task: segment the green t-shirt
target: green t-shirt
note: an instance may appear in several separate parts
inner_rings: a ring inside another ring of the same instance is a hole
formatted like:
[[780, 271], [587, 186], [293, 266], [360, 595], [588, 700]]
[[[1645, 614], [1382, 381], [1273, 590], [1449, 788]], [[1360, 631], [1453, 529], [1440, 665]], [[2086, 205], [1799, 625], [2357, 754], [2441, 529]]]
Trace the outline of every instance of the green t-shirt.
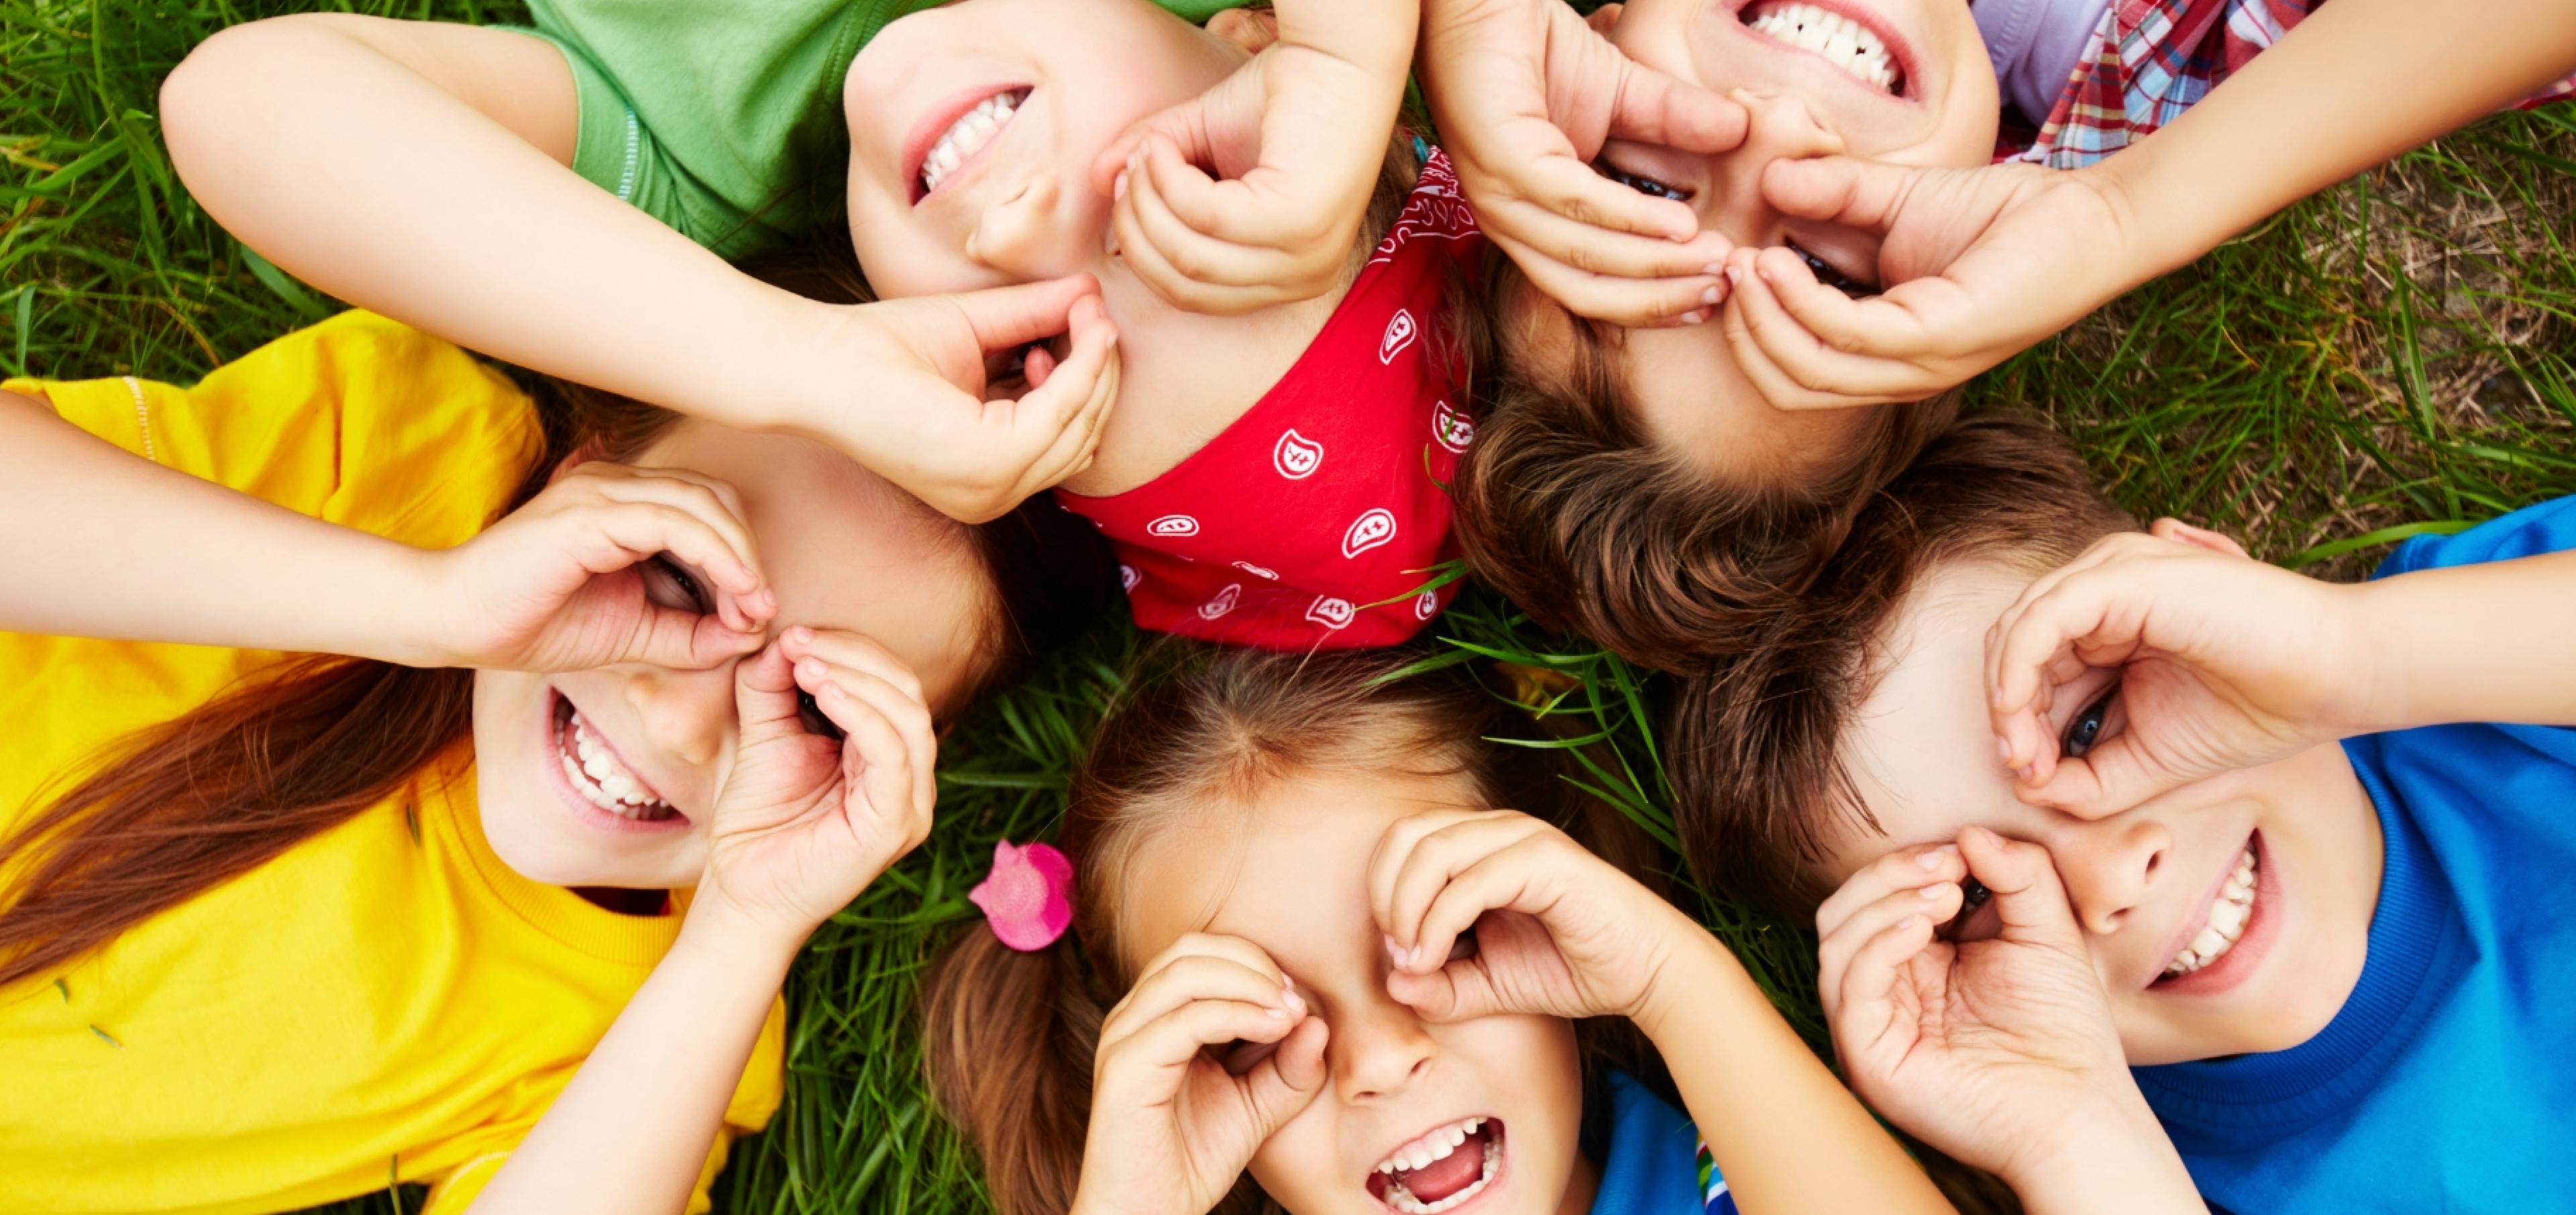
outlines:
[[[763, 0], [750, 4], [674, 0], [530, 0], [536, 33], [561, 49], [573, 71], [579, 110], [574, 171], [721, 255], [735, 259], [787, 241], [840, 214], [849, 136], [838, 90], [853, 57], [886, 23], [938, 0]], [[1196, 23], [1245, 0], [1154, 0], [1162, 7]]]

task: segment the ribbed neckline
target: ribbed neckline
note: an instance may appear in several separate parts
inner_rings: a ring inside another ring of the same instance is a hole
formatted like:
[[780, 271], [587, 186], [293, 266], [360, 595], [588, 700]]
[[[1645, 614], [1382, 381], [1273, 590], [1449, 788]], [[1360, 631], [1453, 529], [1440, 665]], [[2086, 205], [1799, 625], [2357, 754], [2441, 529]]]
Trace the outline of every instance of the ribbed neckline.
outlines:
[[2396, 793], [2386, 784], [2378, 762], [2379, 736], [2347, 740], [2345, 749], [2378, 817], [2384, 841], [2382, 878], [2369, 932], [2364, 970], [2342, 1010], [2312, 1039], [2288, 1050], [2136, 1069], [2134, 1075], [2179, 1149], [2188, 1154], [2223, 1154], [2258, 1149], [2298, 1134], [2335, 1113], [2348, 1109], [2411, 1044], [2430, 1012], [2447, 998], [2471, 955], [2450, 884]]
[[680, 902], [675, 899], [672, 913], [659, 916], [625, 916], [594, 905], [567, 888], [533, 881], [509, 867], [491, 848], [482, 827], [469, 747], [430, 766], [414, 778], [406, 793], [417, 799], [424, 831], [439, 831], [468, 862], [461, 868], [490, 896], [531, 929], [567, 948], [608, 963], [649, 968], [660, 960], [675, 940], [681, 923]]

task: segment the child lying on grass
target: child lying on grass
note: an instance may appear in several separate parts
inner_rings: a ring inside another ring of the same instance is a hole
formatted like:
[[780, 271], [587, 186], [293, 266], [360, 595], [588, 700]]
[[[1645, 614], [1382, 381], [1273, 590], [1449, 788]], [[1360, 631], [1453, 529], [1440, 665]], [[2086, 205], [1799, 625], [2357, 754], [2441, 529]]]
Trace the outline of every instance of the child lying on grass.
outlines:
[[[1141, 0], [970, 0], [894, 18], [895, 4], [716, 9], [576, 0], [539, 6], [537, 33], [319, 14], [255, 23], [210, 38], [165, 86], [165, 124], [180, 172], [212, 214], [283, 267], [332, 291], [521, 363], [742, 427], [816, 435], [953, 516], [984, 519], [1052, 485], [1120, 545], [1139, 621], [1152, 628], [1288, 648], [1385, 644], [1416, 632], [1449, 592], [1417, 593], [1450, 550], [1445, 480], [1472, 432], [1443, 351], [1449, 286], [1477, 238], [1435, 155], [1417, 190], [1415, 143], [1393, 132], [1415, 28], [1414, 5], [1383, 0], [1294, 0], [1272, 15], [1227, 11], [1203, 29]], [[855, 245], [884, 305], [821, 307], [748, 282], [690, 239], [726, 250], [834, 215], [817, 183], [834, 155]]]
[[[2035, 422], [1989, 416], [1943, 435], [1861, 515], [1833, 565], [1761, 646], [1684, 687], [1664, 720], [1682, 833], [1696, 869], [1721, 888], [1818, 917], [1823, 998], [1852, 1085], [1897, 1125], [2014, 1183], [2060, 1154], [2170, 1139], [2180, 1159], [2119, 1184], [2206, 1197], [2238, 1212], [2556, 1209], [2576, 1202], [2576, 1187], [2546, 1144], [2576, 1094], [2566, 1002], [2576, 998], [2576, 904], [2564, 879], [2576, 860], [2576, 652], [2566, 628], [2576, 569], [2576, 498], [2546, 502], [2452, 537], [2409, 540], [2367, 584], [2333, 586], [2252, 561], [2229, 539], [2168, 519], [2142, 533], [2100, 496], [2065, 442]], [[2136, 1069], [2120, 1101], [2092, 1081], [2105, 1054]]]
[[[1854, 512], [1955, 408], [1947, 389], [2148, 277], [2176, 267], [2302, 195], [2546, 86], [2576, 65], [2576, 34], [2557, 5], [2513, 0], [2435, 10], [2396, 0], [2334, 0], [2266, 51], [2230, 32], [2262, 11], [2275, 30], [2297, 17], [2298, 3], [2172, 5], [2122, 0], [2109, 15], [2132, 59], [2153, 51], [2186, 61], [2191, 83], [2137, 73], [2143, 115], [2122, 121], [2132, 137], [2192, 105], [2191, 116], [2099, 165], [2067, 174], [2026, 165], [1985, 167], [1999, 128], [1998, 76], [1980, 25], [2026, 5], [1889, 0], [1820, 6], [1792, 0], [1643, 0], [1599, 10], [1590, 28], [1550, 0], [1433, 0], [1426, 9], [1421, 71], [1471, 204], [1517, 272], [1493, 275], [1494, 311], [1510, 373], [1458, 478], [1460, 536], [1471, 566], [1547, 625], [1577, 630], [1635, 662], [1678, 671], [1738, 649], [1818, 571]], [[2240, 22], [2162, 24], [2141, 15], [2172, 8], [2236, 13]], [[1918, 401], [1906, 409], [1840, 407]]]

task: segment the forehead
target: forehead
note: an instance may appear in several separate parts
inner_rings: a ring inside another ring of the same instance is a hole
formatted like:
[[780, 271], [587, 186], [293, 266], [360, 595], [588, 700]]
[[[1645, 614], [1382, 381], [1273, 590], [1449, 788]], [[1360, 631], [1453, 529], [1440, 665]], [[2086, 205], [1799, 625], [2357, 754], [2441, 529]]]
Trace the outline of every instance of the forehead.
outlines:
[[1141, 848], [1129, 876], [1131, 962], [1151, 958], [1187, 932], [1239, 935], [1259, 946], [1292, 975], [1315, 981], [1354, 960], [1373, 965], [1379, 942], [1366, 884], [1369, 863], [1388, 828], [1405, 817], [1438, 809], [1483, 808], [1467, 778], [1392, 771], [1361, 773], [1298, 771], [1268, 782], [1248, 805], [1210, 805], [1195, 829], [1168, 832]]
[[916, 671], [935, 700], [965, 679], [993, 616], [992, 589], [959, 525], [935, 515], [859, 465], [818, 442], [791, 436], [755, 434], [691, 420], [682, 422], [644, 451], [637, 463], [685, 469], [732, 484], [740, 498], [762, 566], [780, 600], [779, 624], [859, 632], [886, 646]]

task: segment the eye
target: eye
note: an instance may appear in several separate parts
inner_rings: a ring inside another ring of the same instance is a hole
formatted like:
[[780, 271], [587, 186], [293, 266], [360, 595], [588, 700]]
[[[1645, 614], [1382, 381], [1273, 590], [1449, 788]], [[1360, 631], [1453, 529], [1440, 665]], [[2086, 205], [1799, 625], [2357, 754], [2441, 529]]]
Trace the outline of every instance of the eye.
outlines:
[[1997, 914], [1991, 910], [1992, 892], [1974, 877], [1963, 880], [1963, 903], [1959, 913], [1936, 930], [1936, 936], [1953, 944], [1988, 939], [2000, 934]]
[[1687, 202], [1692, 196], [1692, 191], [1664, 183], [1655, 179], [1623, 170], [1603, 159], [1595, 165], [1596, 172], [1609, 179], [1649, 196]]
[[1800, 257], [1820, 282], [1853, 297], [1860, 297], [1876, 294], [1877, 286], [1849, 277], [1831, 263], [1802, 247], [1792, 240], [1783, 237], [1783, 245]]
[[2070, 721], [2061, 740], [2061, 752], [2065, 758], [2081, 758], [2111, 734], [2110, 717], [2118, 698], [2119, 686], [2116, 682]]
[[656, 555], [643, 563], [642, 572], [648, 598], [657, 605], [675, 610], [684, 610], [703, 615], [713, 609], [698, 580], [666, 555]]
[[846, 732], [821, 711], [818, 704], [812, 695], [800, 688], [797, 693], [800, 723], [808, 733], [818, 735], [836, 742], [846, 739]]

